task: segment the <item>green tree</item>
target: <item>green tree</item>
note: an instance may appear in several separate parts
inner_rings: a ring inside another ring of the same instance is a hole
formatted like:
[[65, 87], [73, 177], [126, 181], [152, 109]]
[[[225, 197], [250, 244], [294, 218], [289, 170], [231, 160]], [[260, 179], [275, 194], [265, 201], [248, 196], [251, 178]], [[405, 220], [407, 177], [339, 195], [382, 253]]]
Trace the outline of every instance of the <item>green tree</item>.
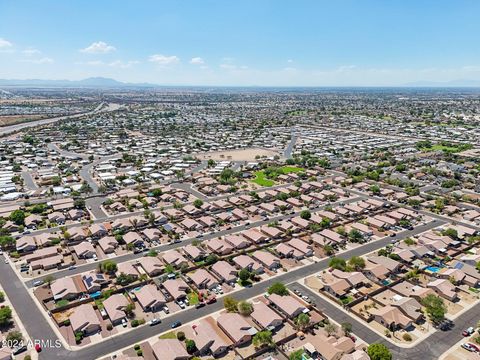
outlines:
[[25, 215], [24, 211], [20, 210], [15, 210], [10, 214], [9, 219], [17, 225], [24, 225]]
[[457, 230], [452, 228], [447, 228], [449, 229], [445, 229], [442, 233], [443, 235], [448, 236], [453, 239], [457, 239], [458, 238], [458, 234]]
[[215, 254], [209, 254], [205, 259], [205, 264], [208, 265], [212, 265], [218, 261], [218, 256]]
[[117, 264], [112, 260], [105, 260], [104, 262], [100, 263], [100, 270], [103, 272], [110, 274], [114, 274], [117, 270]]
[[347, 336], [352, 332], [352, 324], [347, 322], [341, 324], [341, 327], [346, 337]]
[[383, 344], [374, 343], [374, 344], [369, 345], [367, 349], [367, 353], [371, 360], [392, 360], [392, 355], [389, 349]]
[[308, 210], [302, 210], [300, 213], [300, 217], [305, 220], [309, 220], [311, 217], [311, 212]]
[[302, 349], [300, 349], [293, 352], [289, 355], [289, 360], [302, 360], [303, 358], [304, 350]]
[[237, 305], [237, 309], [240, 314], [244, 316], [246, 316], [250, 315], [253, 311], [253, 306], [250, 302], [246, 301], [239, 301]]
[[237, 310], [238, 305], [238, 301], [232, 297], [230, 296], [225, 296], [224, 299], [224, 308], [229, 312], [236, 312]]
[[11, 248], [15, 245], [16, 241], [15, 238], [12, 237], [7, 235], [2, 235], [4, 236], [0, 236], [0, 247], [3, 249], [7, 249]]
[[258, 348], [265, 346], [269, 346], [273, 345], [273, 339], [271, 331], [265, 330], [263, 331], [257, 332], [253, 337], [252, 341], [255, 347]]
[[338, 328], [335, 324], [329, 323], [330, 324], [326, 324], [324, 328], [325, 332], [330, 336], [331, 336], [337, 333], [338, 332]]
[[283, 283], [277, 282], [273, 284], [267, 289], [267, 292], [270, 294], [276, 294], [282, 296], [288, 295], [289, 293], [288, 289], [286, 287]]
[[294, 322], [297, 328], [301, 330], [305, 329], [310, 323], [310, 318], [307, 314], [303, 313], [300, 313], [294, 320]]
[[0, 327], [4, 327], [10, 324], [11, 323], [12, 315], [12, 311], [10, 307], [8, 306], [4, 306], [0, 308]]
[[197, 349], [195, 341], [190, 339], [186, 339], [185, 342], [186, 349], [189, 354], [193, 354]]
[[345, 271], [347, 266], [346, 262], [344, 259], [336, 257], [333, 257], [329, 262], [329, 267], [340, 270]]
[[353, 228], [354, 229], [351, 229], [348, 235], [349, 238], [352, 242], [356, 243], [360, 242], [363, 238], [363, 236], [361, 232], [357, 229]]
[[242, 268], [239, 272], [238, 274], [242, 285], [243, 285], [249, 280], [251, 275], [250, 271], [246, 268]]
[[199, 209], [200, 208], [202, 207], [203, 203], [204, 202], [200, 199], [196, 199], [193, 203], [194, 206]]
[[356, 256], [354, 256], [349, 259], [348, 264], [350, 267], [357, 271], [359, 271], [365, 268], [365, 261], [362, 257]]
[[444, 303], [443, 299], [433, 294], [430, 294], [423, 298], [421, 302], [430, 318], [434, 322], [439, 322], [443, 320], [445, 316], [447, 309]]
[[22, 341], [23, 337], [23, 335], [18, 331], [12, 331], [8, 333], [6, 339], [9, 342], [15, 343], [19, 343]]

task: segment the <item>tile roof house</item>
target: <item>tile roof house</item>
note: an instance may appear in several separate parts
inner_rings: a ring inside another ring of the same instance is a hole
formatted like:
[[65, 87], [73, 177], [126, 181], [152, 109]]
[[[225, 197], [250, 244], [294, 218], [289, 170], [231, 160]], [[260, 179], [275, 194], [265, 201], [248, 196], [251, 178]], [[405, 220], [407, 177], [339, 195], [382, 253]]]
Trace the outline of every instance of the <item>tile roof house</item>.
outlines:
[[221, 255], [225, 255], [229, 254], [233, 251], [233, 247], [229, 244], [223, 239], [215, 238], [212, 239], [207, 241], [206, 240], [206, 245], [209, 250], [217, 254]]
[[449, 280], [445, 279], [437, 279], [433, 281], [432, 281], [427, 284], [427, 288], [433, 289], [438, 295], [442, 297], [451, 301], [455, 301], [458, 298], [455, 285], [452, 284]]
[[187, 352], [185, 348], [179, 340], [175, 339], [158, 339], [152, 346], [153, 354], [156, 360], [188, 360], [191, 356]]
[[169, 279], [162, 283], [162, 285], [174, 300], [179, 300], [185, 298], [187, 295], [187, 291], [191, 290], [190, 289], [188, 285], [181, 279]]
[[213, 275], [209, 273], [206, 269], [202, 268], [198, 269], [194, 272], [188, 274], [188, 276], [193, 282], [195, 286], [199, 289], [212, 289], [218, 285], [218, 281]]
[[163, 263], [157, 257], [153, 257], [147, 256], [148, 257], [143, 257], [138, 260], [138, 261], [147, 274], [152, 277], [158, 275], [162, 273], [164, 268]]
[[258, 274], [263, 273], [264, 270], [262, 265], [256, 261], [256, 260], [249, 256], [244, 254], [236, 256], [232, 259], [235, 264], [240, 271], [243, 267], [249, 270], [250, 272], [254, 272]]
[[166, 304], [166, 300], [162, 292], [153, 284], [147, 284], [142, 287], [137, 291], [135, 293], [136, 298], [144, 311], [154, 311], [152, 312], [158, 311]]
[[109, 297], [103, 301], [103, 305], [105, 310], [113, 325], [119, 324], [122, 320], [126, 318], [126, 314], [124, 311], [127, 306], [129, 302], [126, 297], [122, 294], [114, 294]]
[[83, 304], [74, 308], [74, 312], [69, 315], [70, 324], [74, 334], [78, 332], [81, 332], [87, 335], [93, 334], [98, 332], [101, 330], [101, 326], [99, 318], [95, 310], [91, 304]]
[[135, 279], [139, 277], [139, 273], [136, 268], [135, 268], [131, 262], [122, 262], [117, 265], [117, 270], [116, 275], [118, 278], [118, 275], [122, 274], [122, 273], [126, 275], [131, 276]]
[[72, 277], [62, 277], [52, 282], [50, 286], [53, 297], [55, 301], [64, 299], [69, 300], [76, 298], [81, 294], [75, 282]]
[[252, 253], [252, 257], [258, 261], [263, 265], [269, 269], [272, 270], [280, 267], [281, 266], [280, 261], [280, 259], [271, 253], [267, 251], [260, 250], [256, 250], [256, 251]]
[[398, 328], [405, 329], [409, 328], [412, 324], [412, 320], [406, 316], [396, 307], [390, 305], [386, 305], [377, 309], [371, 309], [370, 312], [374, 317], [374, 320], [381, 324], [389, 329]]
[[268, 298], [269, 302], [273, 305], [290, 319], [294, 318], [303, 312], [308, 311], [304, 304], [303, 304], [298, 300], [294, 297], [290, 295], [282, 296], [275, 294], [271, 294]]
[[192, 337], [192, 340], [194, 340], [198, 350], [201, 355], [207, 355], [211, 354], [213, 357], [217, 357], [226, 352], [231, 344], [231, 342], [229, 338], [222, 333], [214, 323], [214, 319], [210, 317], [199, 320], [193, 327], [195, 336]]
[[233, 234], [231, 235], [227, 235], [224, 237], [224, 241], [236, 249], [242, 249], [247, 247], [251, 245], [250, 241], [248, 240], [244, 237], [237, 235]]
[[93, 293], [101, 290], [101, 288], [109, 282], [105, 277], [103, 274], [95, 272], [96, 271], [90, 271], [90, 272], [83, 275], [82, 276], [82, 280], [84, 284], [86, 289], [89, 293]]
[[143, 244], [144, 242], [142, 238], [138, 233], [134, 231], [130, 231], [123, 236], [123, 239], [128, 246], [128, 244], [132, 244], [136, 245], [139, 244]]
[[313, 250], [312, 245], [309, 244], [295, 237], [291, 239], [291, 240], [287, 242], [288, 246], [292, 247], [297, 250], [301, 252], [304, 256], [312, 256], [313, 254]]
[[183, 250], [187, 257], [194, 261], [199, 261], [205, 257], [206, 256], [206, 252], [200, 247], [189, 244], [183, 247]]
[[264, 242], [267, 238], [268, 237], [255, 229], [249, 229], [241, 232], [241, 235], [247, 239], [248, 240], [254, 243], [259, 243]]
[[250, 315], [254, 322], [258, 325], [263, 329], [273, 330], [277, 328], [283, 324], [283, 318], [263, 302], [260, 301], [253, 304], [253, 311]]
[[235, 346], [239, 346], [248, 342], [252, 339], [252, 336], [256, 334], [257, 330], [253, 327], [246, 321], [244, 317], [236, 313], [222, 313], [217, 319], [217, 324], [225, 333], [231, 340]]
[[231, 265], [227, 262], [222, 260], [223, 261], [219, 261], [212, 265], [211, 270], [214, 274], [218, 276], [221, 280], [227, 283], [231, 283], [236, 281], [237, 279], [237, 270]]
[[117, 240], [112, 236], [105, 236], [98, 240], [98, 244], [99, 246], [105, 254], [108, 254], [113, 253], [118, 246], [119, 245]]
[[164, 262], [177, 268], [188, 265], [188, 261], [187, 260], [181, 253], [176, 250], [170, 250], [168, 251], [163, 253], [162, 257]]
[[96, 253], [95, 249], [91, 243], [87, 241], [84, 241], [74, 246], [73, 247], [73, 251], [77, 254], [78, 258], [82, 259], [82, 258], [86, 259], [87, 258], [92, 258]]

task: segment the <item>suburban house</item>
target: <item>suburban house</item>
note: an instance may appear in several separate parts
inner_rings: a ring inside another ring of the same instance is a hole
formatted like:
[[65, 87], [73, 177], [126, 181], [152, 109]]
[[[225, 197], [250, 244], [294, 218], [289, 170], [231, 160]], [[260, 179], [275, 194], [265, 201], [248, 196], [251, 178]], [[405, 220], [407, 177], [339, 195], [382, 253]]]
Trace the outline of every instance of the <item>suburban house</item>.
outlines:
[[217, 324], [231, 340], [235, 346], [239, 346], [248, 342], [251, 341], [252, 337], [257, 333], [257, 330], [253, 327], [246, 321], [244, 317], [239, 314], [235, 313], [222, 313], [217, 319]]
[[227, 262], [222, 260], [223, 261], [219, 261], [212, 265], [211, 270], [214, 274], [218, 276], [221, 280], [227, 283], [232, 283], [236, 281], [237, 279], [237, 270], [231, 265]]
[[79, 296], [80, 292], [73, 278], [71, 277], [62, 277], [52, 282], [50, 286], [53, 297], [55, 301], [64, 299], [69, 300], [77, 298]]
[[212, 289], [217, 286], [218, 286], [218, 281], [213, 275], [209, 273], [206, 269], [201, 268], [192, 273], [189, 273], [188, 276], [193, 282], [195, 286], [199, 289]]
[[185, 348], [180, 341], [176, 339], [160, 339], [155, 342], [152, 346], [153, 354], [156, 360], [188, 360], [191, 356], [187, 352]]
[[308, 312], [308, 309], [298, 300], [294, 297], [290, 295], [282, 296], [275, 294], [271, 294], [268, 298], [269, 302], [277, 309], [286, 316], [291, 319], [296, 317], [301, 313]]
[[142, 287], [134, 293], [139, 303], [144, 311], [150, 311], [155, 312], [160, 310], [165, 304], [166, 300], [162, 292], [153, 284], [147, 284]]
[[103, 301], [103, 305], [105, 310], [113, 325], [119, 324], [122, 320], [126, 318], [126, 314], [124, 311], [127, 306], [129, 302], [126, 297], [122, 294], [114, 294], [109, 297]]
[[225, 353], [231, 345], [231, 340], [225, 335], [217, 330], [217, 326], [213, 324], [215, 320], [211, 317], [207, 317], [199, 320], [198, 323], [192, 326], [195, 336], [191, 339], [194, 340], [198, 350], [201, 355], [209, 355], [210, 352], [213, 357], [217, 357]]
[[99, 318], [97, 315], [95, 310], [91, 304], [82, 304], [75, 308], [73, 312], [69, 317], [70, 323], [74, 334], [81, 331], [84, 335], [88, 335], [96, 333], [101, 330], [101, 326]]
[[190, 289], [188, 285], [181, 279], [169, 279], [162, 283], [162, 285], [174, 300], [179, 300], [183, 299], [187, 296], [187, 292], [191, 290]]
[[283, 324], [283, 318], [263, 302], [260, 301], [253, 304], [253, 311], [250, 315], [254, 322], [258, 325], [263, 329], [274, 330]]

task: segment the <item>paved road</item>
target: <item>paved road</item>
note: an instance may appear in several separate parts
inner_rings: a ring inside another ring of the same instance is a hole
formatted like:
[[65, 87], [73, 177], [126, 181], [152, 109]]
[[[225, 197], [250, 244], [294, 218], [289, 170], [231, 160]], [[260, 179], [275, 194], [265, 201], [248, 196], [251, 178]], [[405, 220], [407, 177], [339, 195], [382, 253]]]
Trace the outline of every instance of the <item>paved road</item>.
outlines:
[[354, 315], [349, 315], [318, 294], [297, 282], [289, 286], [292, 290], [297, 289], [311, 298], [315, 302], [317, 307], [328, 316], [339, 323], [347, 322], [352, 324], [354, 333], [368, 343], [383, 343], [391, 350], [394, 359], [407, 360], [421, 359], [424, 360], [436, 360], [446, 351], [453, 347], [459, 341], [463, 338], [461, 331], [471, 326], [475, 326], [476, 322], [480, 317], [480, 307], [476, 306], [463, 314], [454, 320], [455, 326], [452, 330], [444, 332], [442, 331], [437, 331], [427, 338], [412, 348], [403, 348], [394, 345], [372, 330]]
[[187, 192], [204, 201], [208, 201], [209, 199], [207, 196], [195, 189], [193, 189], [190, 183], [172, 183], [170, 186], [173, 188], [179, 189]]
[[49, 124], [62, 120], [76, 118], [101, 112], [118, 110], [122, 106], [118, 104], [109, 103], [107, 108], [104, 108], [104, 102], [98, 106], [93, 111], [87, 112], [71, 115], [57, 117], [18, 124], [6, 126], [0, 128], [0, 136], [5, 135], [21, 130], [32, 127]]
[[[129, 332], [107, 340], [99, 344], [74, 352], [53, 348], [47, 349], [39, 355], [41, 359], [61, 359], [74, 357], [78, 360], [88, 360], [95, 359], [130, 344], [137, 343], [169, 329], [169, 325], [174, 321], [189, 322], [223, 308], [222, 301], [200, 309], [189, 309], [173, 315], [166, 322], [154, 327], [144, 326]], [[11, 299], [15, 299], [16, 308], [19, 316], [25, 325], [26, 329], [33, 338], [40, 339], [56, 339], [55, 333], [50, 329], [50, 325], [44, 317], [37, 309], [26, 289], [21, 285], [12, 269], [8, 266], [4, 271], [0, 271], [0, 281], [9, 295]], [[247, 299], [261, 294], [273, 283], [279, 281], [288, 284], [327, 268], [329, 259], [327, 258], [320, 261], [279, 275], [254, 286], [235, 293], [235, 297], [239, 300]], [[349, 258], [353, 256], [360, 256], [385, 246], [391, 242], [391, 237], [386, 237], [377, 241], [368, 243], [339, 255], [343, 258]], [[397, 236], [403, 239], [427, 230], [437, 225], [430, 223], [411, 231], [406, 231]], [[0, 270], [6, 265], [1, 263]], [[17, 309], [17, 299], [19, 299]]]
[[293, 130], [291, 133], [291, 139], [284, 152], [284, 157], [288, 159], [289, 158], [293, 155], [292, 154], [293, 150], [298, 138], [298, 135], [294, 134]]
[[37, 190], [38, 188], [38, 186], [36, 184], [29, 171], [22, 171], [21, 173], [23, 180], [24, 178], [25, 187], [29, 189], [30, 190]]
[[89, 155], [70, 151], [59, 148], [56, 144], [52, 143], [48, 143], [47, 146], [49, 149], [59, 153], [62, 156], [66, 157], [75, 158], [88, 159]]

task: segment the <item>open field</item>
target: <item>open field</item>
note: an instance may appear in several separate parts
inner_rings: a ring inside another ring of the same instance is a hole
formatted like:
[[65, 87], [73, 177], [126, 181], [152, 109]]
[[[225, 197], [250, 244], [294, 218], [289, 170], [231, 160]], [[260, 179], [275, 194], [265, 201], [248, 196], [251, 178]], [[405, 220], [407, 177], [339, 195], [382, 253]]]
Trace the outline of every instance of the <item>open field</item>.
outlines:
[[269, 157], [280, 156], [280, 153], [276, 151], [258, 148], [247, 148], [249, 149], [244, 149], [223, 151], [202, 153], [197, 156], [203, 160], [207, 160], [211, 159], [219, 161], [223, 160], [242, 161], [255, 161], [257, 156], [264, 157]]
[[0, 126], [5, 126], [17, 124], [30, 121], [38, 120], [48, 117], [45, 115], [6, 115], [4, 116], [0, 116]]

